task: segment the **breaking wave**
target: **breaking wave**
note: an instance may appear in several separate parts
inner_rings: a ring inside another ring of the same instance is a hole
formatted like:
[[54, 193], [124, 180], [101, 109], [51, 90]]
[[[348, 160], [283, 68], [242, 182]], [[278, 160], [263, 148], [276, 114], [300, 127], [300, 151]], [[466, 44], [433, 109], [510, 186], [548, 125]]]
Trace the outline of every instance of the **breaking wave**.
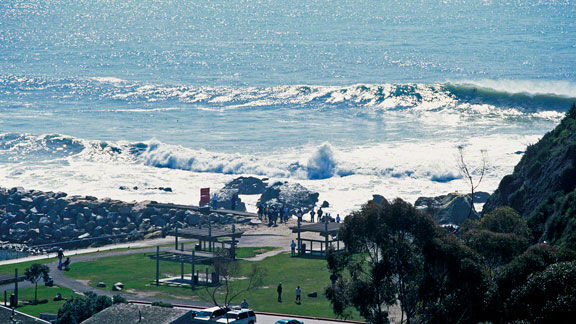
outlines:
[[367, 163], [359, 162], [370, 158], [373, 154], [369, 153], [360, 158], [353, 153], [343, 156], [329, 142], [316, 147], [310, 147], [296, 151], [279, 153], [275, 155], [249, 155], [234, 153], [211, 152], [203, 149], [192, 149], [177, 145], [168, 144], [155, 140], [140, 142], [129, 142], [125, 141], [113, 142], [81, 139], [57, 134], [35, 136], [26, 134], [0, 134], [0, 160], [11, 163], [31, 163], [59, 162], [70, 164], [77, 162], [94, 162], [108, 164], [125, 163], [187, 171], [239, 175], [247, 174], [265, 177], [316, 180], [355, 175], [401, 178], [422, 178], [437, 182], [449, 182], [460, 178], [448, 168], [429, 167], [425, 165], [412, 166], [390, 161], [393, 165], [378, 167], [373, 162]]
[[82, 79], [63, 79], [53, 80], [41, 78], [28, 78], [9, 75], [0, 77], [0, 91], [12, 95], [50, 94], [54, 98], [68, 98], [78, 96], [88, 96], [90, 100], [101, 100], [144, 103], [174, 102], [202, 109], [226, 109], [280, 107], [288, 105], [292, 107], [341, 107], [355, 109], [367, 108], [385, 111], [452, 111], [475, 114], [491, 114], [507, 116], [529, 115], [546, 118], [559, 118], [576, 98], [576, 84], [563, 81], [528, 81], [494, 80], [466, 81], [431, 84], [358, 84], [346, 86], [286, 85], [268, 87], [209, 87], [181, 85], [175, 86], [147, 84], [110, 77], [102, 77]]

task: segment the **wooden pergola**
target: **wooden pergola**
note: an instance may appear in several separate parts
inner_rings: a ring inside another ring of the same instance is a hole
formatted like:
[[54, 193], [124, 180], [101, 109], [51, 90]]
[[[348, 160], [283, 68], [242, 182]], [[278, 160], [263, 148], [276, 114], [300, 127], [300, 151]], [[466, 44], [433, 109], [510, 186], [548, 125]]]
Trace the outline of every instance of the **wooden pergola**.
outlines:
[[[221, 248], [226, 248], [227, 243], [230, 247], [230, 252], [232, 257], [235, 258], [237, 244], [243, 233], [242, 231], [236, 231], [234, 225], [231, 230], [217, 229], [213, 229], [210, 225], [206, 227], [191, 228], [179, 229], [177, 228], [167, 234], [175, 237], [175, 248], [177, 251], [179, 247], [178, 242], [179, 238], [195, 239], [199, 241], [200, 249], [204, 251], [212, 252], [216, 249], [216, 244], [221, 244]], [[227, 240], [220, 240], [223, 238], [230, 238]]]
[[[193, 277], [195, 273], [195, 265], [212, 265], [216, 259], [222, 257], [209, 252], [200, 252], [193, 250], [191, 252], [183, 250], [183, 243], [181, 246], [181, 250], [167, 251], [160, 251], [160, 247], [158, 245], [155, 253], [147, 256], [151, 259], [156, 260], [156, 285], [160, 285], [160, 261], [176, 263], [180, 263], [181, 267], [181, 280], [184, 280], [184, 265], [187, 264], [191, 265], [191, 283], [193, 286], [194, 282]], [[208, 272], [206, 275], [206, 282], [208, 279]]]
[[[230, 259], [235, 260], [238, 241], [244, 232], [236, 231], [233, 225], [231, 230], [217, 229], [213, 229], [211, 225], [203, 227], [179, 229], [177, 228], [167, 234], [175, 236], [175, 243], [174, 250], [161, 252], [158, 246], [155, 254], [147, 255], [151, 259], [156, 260], [156, 284], [159, 285], [160, 281], [160, 261], [176, 263], [180, 263], [181, 267], [181, 280], [184, 280], [184, 265], [187, 264], [191, 265], [191, 280], [194, 285], [195, 265], [209, 265], [213, 264], [215, 260], [223, 257], [216, 254], [217, 244], [221, 244], [221, 249], [226, 249], [226, 245], [229, 245]], [[184, 250], [184, 243], [179, 244], [179, 238], [193, 239], [199, 241], [199, 250], [194, 248], [190, 251]], [[208, 273], [206, 273], [206, 284], [208, 281]], [[228, 240], [220, 240], [223, 238], [228, 238]]]
[[[328, 249], [330, 247], [336, 248], [336, 250], [340, 250], [340, 241], [338, 236], [340, 228], [344, 224], [332, 222], [325, 222], [302, 225], [301, 223], [301, 219], [298, 219], [298, 225], [295, 227], [291, 227], [293, 233], [297, 233], [297, 247], [299, 256], [304, 256], [308, 253], [310, 255], [317, 255], [325, 257]], [[301, 234], [306, 232], [317, 233], [325, 239], [308, 239], [302, 238]], [[320, 246], [320, 249], [314, 249], [314, 243]], [[308, 246], [305, 242], [309, 242], [309, 246]], [[331, 235], [332, 239], [329, 239]]]

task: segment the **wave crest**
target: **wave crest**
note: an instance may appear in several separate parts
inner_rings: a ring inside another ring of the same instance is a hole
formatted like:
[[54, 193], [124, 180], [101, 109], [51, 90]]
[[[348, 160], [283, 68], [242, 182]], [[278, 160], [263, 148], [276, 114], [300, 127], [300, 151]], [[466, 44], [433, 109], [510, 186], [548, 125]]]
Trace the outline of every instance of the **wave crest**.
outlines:
[[71, 80], [67, 79], [53, 80], [12, 76], [0, 76], [0, 92], [17, 95], [23, 92], [46, 92], [55, 98], [67, 98], [81, 96], [96, 97], [97, 100], [108, 100], [140, 103], [175, 102], [201, 109], [275, 108], [287, 106], [305, 107], [314, 109], [318, 107], [345, 108], [355, 111], [362, 109], [385, 111], [451, 111], [460, 113], [471, 114], [510, 116], [514, 117], [525, 114], [540, 118], [550, 118], [550, 114], [541, 114], [542, 111], [559, 112], [552, 118], [557, 118], [569, 108], [570, 104], [576, 97], [576, 84], [566, 81], [487, 80], [424, 84], [357, 84], [345, 86], [293, 85], [283, 85], [268, 87], [210, 87], [183, 85], [178, 86], [147, 84], [110, 77], [101, 77]]

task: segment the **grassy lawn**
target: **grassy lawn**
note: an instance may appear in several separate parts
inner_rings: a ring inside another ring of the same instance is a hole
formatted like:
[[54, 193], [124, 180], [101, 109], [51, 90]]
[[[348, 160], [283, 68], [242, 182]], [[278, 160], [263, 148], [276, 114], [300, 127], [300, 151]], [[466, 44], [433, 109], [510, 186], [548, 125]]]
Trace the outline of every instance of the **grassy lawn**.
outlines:
[[29, 267], [33, 264], [36, 263], [43, 264], [47, 264], [55, 261], [58, 258], [47, 258], [45, 259], [25, 262], [13, 264], [5, 265], [0, 265], [0, 274], [14, 274], [14, 269], [17, 268], [18, 270], [18, 274], [20, 275], [24, 275], [25, 269]]
[[[42, 313], [51, 313], [56, 314], [61, 305], [66, 301], [53, 301], [54, 296], [59, 293], [65, 298], [69, 298], [76, 295], [72, 290], [55, 286], [53, 287], [47, 287], [43, 285], [38, 285], [38, 300], [47, 299], [49, 303], [34, 305], [24, 305], [25, 302], [34, 299], [34, 288], [19, 289], [19, 295], [20, 305], [17, 310], [30, 315], [37, 317]], [[8, 297], [13, 291], [7, 291]]]
[[237, 253], [236, 253], [238, 258], [251, 258], [259, 254], [261, 254], [279, 249], [281, 249], [277, 247], [243, 247], [237, 249]]
[[[241, 296], [233, 302], [240, 303], [245, 297], [253, 310], [292, 314], [328, 317], [334, 317], [330, 304], [323, 295], [325, 287], [330, 284], [329, 275], [325, 260], [315, 259], [291, 258], [289, 253], [283, 253], [258, 262], [240, 261], [242, 275], [249, 272], [253, 264], [258, 264], [267, 270], [262, 287], [250, 292], [245, 296]], [[199, 300], [208, 301], [206, 289], [201, 287], [193, 289], [189, 287], [156, 286], [152, 284], [155, 277], [155, 261], [148, 258], [145, 253], [131, 255], [109, 257], [89, 262], [75, 263], [66, 275], [75, 279], [88, 280], [90, 285], [94, 286], [101, 281], [107, 284], [109, 290], [115, 282], [121, 282], [125, 284], [126, 292], [176, 299]], [[176, 276], [180, 275], [180, 264], [161, 262], [160, 269], [161, 277]], [[295, 304], [295, 290], [298, 285], [302, 288], [302, 305]], [[283, 303], [278, 303], [276, 289], [279, 282], [283, 283]], [[310, 292], [318, 292], [318, 298], [306, 297]], [[248, 254], [256, 251], [238, 249], [239, 253]], [[234, 281], [234, 285], [245, 285], [245, 280]], [[204, 272], [207, 266], [197, 266], [196, 269]], [[190, 274], [190, 265], [185, 265], [185, 272]]]

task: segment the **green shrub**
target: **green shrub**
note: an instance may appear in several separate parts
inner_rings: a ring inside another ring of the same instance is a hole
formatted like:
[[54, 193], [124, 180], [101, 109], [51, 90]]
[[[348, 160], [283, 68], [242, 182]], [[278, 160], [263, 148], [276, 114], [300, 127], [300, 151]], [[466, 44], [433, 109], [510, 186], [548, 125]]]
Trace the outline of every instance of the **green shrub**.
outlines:
[[161, 301], [158, 301], [154, 302], [150, 305], [155, 306], [169, 308], [173, 308], [173, 305], [170, 303], [166, 303]]

